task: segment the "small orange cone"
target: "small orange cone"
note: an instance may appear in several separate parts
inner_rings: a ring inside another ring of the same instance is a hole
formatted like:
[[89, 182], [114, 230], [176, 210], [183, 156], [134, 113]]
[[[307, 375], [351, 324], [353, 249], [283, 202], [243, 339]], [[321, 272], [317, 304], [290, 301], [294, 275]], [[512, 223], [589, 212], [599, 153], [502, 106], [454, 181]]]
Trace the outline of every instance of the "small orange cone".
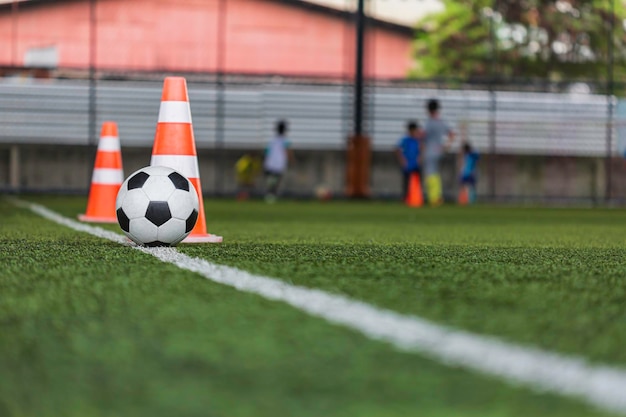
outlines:
[[469, 196], [469, 192], [468, 187], [463, 185], [461, 188], [459, 192], [458, 199], [458, 204], [461, 205], [468, 205], [470, 201]]
[[155, 136], [150, 166], [165, 166], [176, 170], [189, 179], [194, 186], [199, 200], [199, 217], [189, 236], [181, 242], [188, 243], [199, 243], [206, 242], [217, 243], [222, 242], [222, 237], [207, 233], [205, 214], [199, 172], [186, 80], [182, 77], [165, 77], [157, 126]]
[[86, 213], [78, 216], [79, 220], [87, 222], [112, 223], [117, 223], [115, 204], [117, 194], [121, 185], [124, 180], [124, 176], [122, 166], [122, 159], [117, 126], [115, 122], [108, 121], [103, 123], [94, 166]]
[[418, 173], [413, 173], [410, 175], [408, 192], [406, 200], [406, 204], [411, 207], [421, 207], [423, 204], [423, 195], [420, 176]]

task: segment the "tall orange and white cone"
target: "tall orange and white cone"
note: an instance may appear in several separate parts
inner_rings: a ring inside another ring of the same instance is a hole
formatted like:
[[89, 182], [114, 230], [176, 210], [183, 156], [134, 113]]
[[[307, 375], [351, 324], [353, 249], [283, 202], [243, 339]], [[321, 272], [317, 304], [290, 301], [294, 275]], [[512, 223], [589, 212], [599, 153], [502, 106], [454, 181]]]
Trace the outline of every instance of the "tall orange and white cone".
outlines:
[[78, 216], [79, 220], [87, 222], [110, 223], [117, 223], [115, 204], [117, 194], [124, 180], [124, 176], [122, 166], [122, 159], [117, 125], [115, 122], [107, 121], [102, 125], [92, 177], [87, 206], [86, 213]]
[[205, 215], [193, 128], [186, 81], [184, 77], [166, 77], [164, 83], [150, 166], [165, 166], [176, 170], [188, 178], [195, 188], [199, 201], [199, 216], [196, 224], [189, 235], [182, 241], [186, 243], [199, 243], [206, 242], [217, 243], [222, 242], [222, 237], [207, 233]]

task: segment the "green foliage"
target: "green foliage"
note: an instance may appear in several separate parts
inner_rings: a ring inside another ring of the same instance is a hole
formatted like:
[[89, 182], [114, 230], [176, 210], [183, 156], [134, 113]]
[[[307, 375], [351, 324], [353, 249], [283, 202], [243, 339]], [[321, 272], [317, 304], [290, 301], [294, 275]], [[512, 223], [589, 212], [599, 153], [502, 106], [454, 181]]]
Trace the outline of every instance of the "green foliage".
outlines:
[[615, 10], [613, 40], [616, 78], [626, 73], [626, 36], [623, 23], [626, 14], [622, 2], [618, 0], [594, 1], [590, 0], [444, 0], [445, 10], [425, 17], [419, 24], [420, 30], [414, 42], [414, 55], [417, 67], [410, 76], [423, 77], [486, 78], [494, 75], [500, 78], [518, 77], [556, 80], [573, 79], [599, 80], [606, 77], [609, 58], [609, 30], [611, 22], [611, 1]]

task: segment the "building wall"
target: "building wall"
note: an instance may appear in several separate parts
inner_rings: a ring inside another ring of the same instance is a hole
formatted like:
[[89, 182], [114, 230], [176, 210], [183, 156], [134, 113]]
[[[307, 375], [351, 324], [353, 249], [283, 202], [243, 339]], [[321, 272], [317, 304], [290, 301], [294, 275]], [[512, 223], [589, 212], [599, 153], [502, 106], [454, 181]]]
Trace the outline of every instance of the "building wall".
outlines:
[[[334, 76], [351, 75], [352, 57], [353, 27], [342, 18], [268, 0], [227, 0], [226, 4], [224, 70], [228, 72]], [[217, 71], [219, 0], [100, 0], [97, 2], [96, 65], [104, 69], [194, 71]], [[88, 67], [90, 52], [89, 2], [69, 0], [20, 8], [16, 16], [7, 8], [0, 16], [0, 35], [9, 47], [0, 49], [0, 65], [23, 65], [25, 55], [29, 48], [57, 46], [59, 54], [59, 67]], [[410, 37], [387, 29], [373, 28], [370, 35], [372, 58], [370, 75], [382, 78], [403, 78], [410, 67]]]
[[[591, 157], [497, 155], [492, 159], [486, 155], [481, 158], [478, 168], [478, 195], [485, 201], [492, 201], [488, 177], [492, 164], [496, 174], [495, 201], [587, 203], [603, 200], [606, 189], [605, 158]], [[87, 194], [90, 183], [94, 153], [93, 149], [85, 146], [25, 145], [0, 145], [0, 191], [28, 191], [78, 193]], [[335, 196], [343, 197], [345, 188], [346, 151], [296, 150], [296, 161], [287, 174], [282, 187], [285, 194], [293, 196], [313, 196], [316, 188], [321, 185], [328, 187]], [[246, 152], [260, 153], [258, 149], [242, 150], [224, 149], [220, 150], [198, 149], [198, 159], [202, 185], [205, 197], [217, 194], [233, 196], [237, 190], [234, 167], [236, 160]], [[401, 175], [393, 151], [377, 151], [372, 153], [372, 163], [370, 181], [372, 197], [399, 199], [401, 194]], [[442, 182], [447, 201], [454, 202], [458, 189], [459, 160], [453, 155], [447, 155], [442, 162]], [[124, 172], [126, 176], [149, 163], [151, 150], [144, 147], [122, 147]], [[626, 202], [626, 165], [620, 157], [612, 161], [612, 198], [618, 202]], [[261, 193], [263, 189], [263, 177], [258, 176], [256, 192]]]

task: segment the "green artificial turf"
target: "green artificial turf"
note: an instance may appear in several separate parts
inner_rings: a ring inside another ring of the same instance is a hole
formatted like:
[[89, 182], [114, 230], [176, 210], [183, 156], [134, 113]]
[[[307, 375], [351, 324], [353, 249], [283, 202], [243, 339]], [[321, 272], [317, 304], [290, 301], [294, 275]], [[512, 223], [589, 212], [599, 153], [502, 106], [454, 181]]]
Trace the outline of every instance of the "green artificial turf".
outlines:
[[[502, 381], [437, 364], [316, 319], [287, 306], [215, 284], [129, 248], [67, 229], [0, 199], [0, 379], [0, 416], [451, 416], [582, 416], [603, 414], [574, 401], [510, 386]], [[328, 203], [280, 202], [272, 206], [256, 202], [206, 201], [208, 231], [225, 236], [221, 245], [179, 245], [180, 252], [297, 283], [343, 294], [401, 312], [419, 315], [447, 325], [501, 337], [507, 340], [583, 356], [610, 365], [624, 365], [626, 357], [622, 349], [626, 336], [624, 245], [626, 238], [626, 214], [619, 210], [468, 208], [411, 209], [392, 203]], [[29, 197], [71, 218], [85, 209], [85, 198]]]

